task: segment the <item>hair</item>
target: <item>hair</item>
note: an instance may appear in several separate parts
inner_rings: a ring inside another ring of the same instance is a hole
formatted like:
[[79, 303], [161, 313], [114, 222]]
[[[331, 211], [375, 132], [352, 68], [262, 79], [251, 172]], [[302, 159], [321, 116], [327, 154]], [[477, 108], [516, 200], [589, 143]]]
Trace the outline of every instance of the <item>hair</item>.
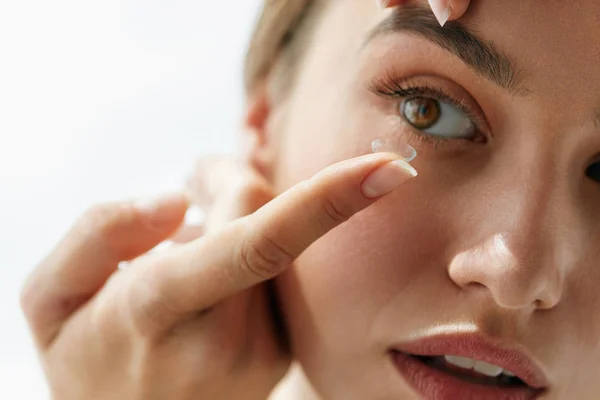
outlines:
[[278, 77], [285, 89], [292, 85], [296, 74], [297, 66], [312, 37], [313, 27], [316, 22], [317, 9], [323, 4], [325, 0], [264, 0], [264, 5], [250, 42], [245, 62], [244, 74], [245, 88], [247, 94], [253, 93], [257, 85], [266, 79], [271, 72], [276, 69]]

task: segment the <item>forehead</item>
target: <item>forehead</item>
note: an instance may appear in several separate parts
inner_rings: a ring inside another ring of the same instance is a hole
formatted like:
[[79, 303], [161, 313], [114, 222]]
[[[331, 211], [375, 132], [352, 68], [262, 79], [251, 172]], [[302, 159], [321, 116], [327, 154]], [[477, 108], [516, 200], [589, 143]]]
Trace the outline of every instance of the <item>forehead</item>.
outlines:
[[551, 0], [506, 0], [500, 1], [485, 0], [475, 1], [462, 22], [482, 39], [492, 42], [515, 60], [517, 67], [530, 82], [531, 89], [551, 93], [564, 89], [577, 90], [579, 96], [598, 96], [596, 101], [600, 102], [600, 37], [600, 2], [593, 0], [567, 1]]
[[[592, 101], [600, 108], [600, 51], [600, 3], [596, 0], [565, 1], [557, 0], [473, 0], [470, 9], [460, 21], [467, 29], [485, 42], [491, 43], [514, 61], [515, 67], [526, 82], [530, 92], [542, 96], [559, 96], [572, 102], [586, 103], [588, 113]], [[349, 41], [360, 43], [387, 14], [376, 11], [372, 0], [359, 0], [351, 2], [331, 2], [329, 13], [318, 35], [317, 41], [323, 40], [323, 36], [335, 37], [338, 44]], [[577, 99], [565, 95], [565, 89], [577, 94]], [[342, 50], [354, 51], [351, 47]], [[341, 51], [340, 46], [335, 51]]]

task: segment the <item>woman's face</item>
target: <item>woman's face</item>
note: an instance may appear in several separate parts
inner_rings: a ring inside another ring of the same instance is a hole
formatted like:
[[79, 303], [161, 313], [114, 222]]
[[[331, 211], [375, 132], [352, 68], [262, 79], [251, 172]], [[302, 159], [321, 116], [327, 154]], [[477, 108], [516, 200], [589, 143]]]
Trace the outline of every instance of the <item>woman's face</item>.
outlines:
[[[300, 66], [297, 84], [287, 101], [273, 109], [272, 134], [278, 137], [274, 184], [280, 192], [337, 161], [369, 153], [372, 140], [401, 138], [417, 149], [419, 157], [412, 163], [421, 175], [316, 242], [277, 283], [293, 350], [317, 392], [330, 399], [399, 399], [417, 395], [439, 399], [512, 399], [503, 388], [493, 396], [489, 388], [479, 392], [469, 380], [500, 386], [517, 386], [515, 398], [528, 398], [526, 385], [503, 374], [494, 379], [452, 366], [442, 357], [415, 357], [458, 355], [506, 367], [531, 384], [544, 386], [547, 399], [596, 399], [600, 390], [600, 174], [594, 164], [600, 158], [600, 3], [594, 0], [545, 2], [514, 0], [476, 2], [460, 23], [470, 34], [465, 34], [456, 25], [435, 29], [433, 16], [410, 6], [383, 13], [372, 0], [348, 2], [331, 2], [315, 32], [314, 41]], [[545, 379], [533, 379], [537, 367]], [[488, 366], [489, 375], [499, 373]]]

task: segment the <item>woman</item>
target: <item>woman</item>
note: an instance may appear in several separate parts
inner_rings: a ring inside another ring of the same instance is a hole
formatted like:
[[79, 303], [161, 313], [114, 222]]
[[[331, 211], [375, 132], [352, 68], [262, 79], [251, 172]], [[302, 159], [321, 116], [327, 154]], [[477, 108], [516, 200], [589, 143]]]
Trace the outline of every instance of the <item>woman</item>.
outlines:
[[[600, 180], [600, 64], [600, 4], [593, 0], [576, 2], [483, 1], [470, 5], [455, 0], [450, 9], [434, 8], [439, 22], [461, 17], [441, 28], [428, 8], [418, 2], [388, 2], [384, 11], [370, 0], [343, 1], [267, 1], [247, 61], [246, 167], [240, 179], [214, 179], [215, 168], [199, 169], [195, 200], [206, 208], [212, 203], [204, 237], [165, 252], [138, 257], [126, 270], [115, 273], [119, 261], [135, 259], [177, 230], [187, 207], [185, 196], [175, 195], [151, 203], [106, 205], [92, 209], [35, 272], [24, 289], [22, 304], [36, 338], [54, 397], [60, 399], [265, 399], [294, 363], [274, 398], [331, 399], [596, 399], [600, 394], [599, 296]], [[411, 166], [394, 152], [401, 141], [413, 146], [419, 154]], [[391, 152], [369, 154], [372, 141], [392, 142]]]

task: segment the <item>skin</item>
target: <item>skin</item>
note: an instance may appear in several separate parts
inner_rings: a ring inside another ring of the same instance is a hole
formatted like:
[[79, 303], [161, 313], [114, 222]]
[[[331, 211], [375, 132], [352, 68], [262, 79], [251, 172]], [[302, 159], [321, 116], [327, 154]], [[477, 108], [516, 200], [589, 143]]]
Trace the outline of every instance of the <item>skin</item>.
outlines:
[[[350, 159], [329, 167], [275, 199], [269, 185], [251, 169], [215, 194], [205, 235], [161, 253], [145, 253], [173, 234], [180, 225], [189, 204], [188, 196], [176, 194], [142, 203], [127, 202], [97, 206], [85, 213], [49, 256], [42, 261], [23, 289], [21, 303], [34, 337], [50, 387], [52, 398], [64, 400], [88, 398], [101, 399], [264, 399], [286, 372], [291, 356], [280, 345], [268, 303], [267, 286], [263, 283], [284, 271], [306, 247], [354, 214], [371, 205], [411, 178], [412, 167], [391, 152]], [[124, 270], [117, 270], [119, 261], [134, 259]], [[208, 198], [213, 194], [205, 179]]]
[[[462, 17], [467, 10], [471, 2], [470, 0], [429, 0], [428, 3], [441, 25], [443, 25], [449, 20], [454, 20]], [[385, 8], [390, 8], [404, 4], [408, 2], [407, 0], [375, 0], [380, 7]]]
[[[276, 192], [284, 190], [331, 163], [368, 151], [371, 140], [399, 134], [420, 153], [414, 164], [420, 176], [318, 241], [293, 262], [295, 266], [276, 280], [293, 352], [302, 367], [294, 382], [298, 387], [314, 388], [313, 396], [329, 399], [412, 398], [413, 394], [394, 370], [387, 351], [390, 346], [441, 325], [449, 330], [457, 326], [525, 349], [539, 364], [550, 382], [546, 399], [595, 399], [599, 393], [600, 321], [596, 316], [600, 301], [596, 291], [600, 281], [599, 183], [585, 177], [585, 170], [600, 153], [600, 136], [594, 118], [600, 104], [597, 55], [600, 48], [600, 5], [594, 1], [581, 1], [576, 8], [555, 0], [542, 8], [536, 1], [480, 2], [460, 21], [516, 62], [527, 91], [512, 93], [479, 76], [454, 56], [423, 39], [403, 33], [379, 38], [361, 50], [367, 33], [386, 15], [367, 1], [331, 5], [318, 28], [294, 90], [285, 103], [274, 106], [264, 125], [256, 128], [262, 144], [256, 150], [262, 167], [270, 171]], [[365, 89], [372, 79], [383, 78], [392, 67], [402, 76], [427, 74], [431, 82], [442, 80], [452, 93], [465, 93], [482, 109], [494, 137], [485, 144], [448, 142], [437, 147], [414, 138], [409, 127], [398, 122], [398, 101], [383, 99]]]
[[[302, 64], [295, 89], [285, 96], [272, 90], [270, 78], [250, 96], [246, 124], [249, 145], [247, 164], [237, 179], [214, 179], [217, 168], [202, 168], [193, 180], [193, 198], [210, 212], [205, 236], [159, 254], [145, 253], [177, 230], [190, 200], [179, 194], [144, 205], [128, 202], [98, 206], [86, 213], [30, 278], [23, 291], [22, 306], [32, 329], [54, 398], [210, 399], [264, 399], [284, 373], [293, 355], [300, 363], [290, 377], [290, 389], [301, 398], [354, 399], [414, 398], [413, 394], [394, 370], [386, 352], [390, 345], [436, 326], [462, 326], [525, 348], [539, 363], [550, 381], [548, 399], [592, 399], [600, 390], [597, 373], [599, 321], [593, 317], [597, 309], [599, 214], [597, 210], [598, 184], [585, 178], [584, 171], [600, 151], [600, 138], [593, 123], [600, 83], [581, 77], [598, 76], [600, 68], [596, 62], [599, 6], [590, 0], [573, 7], [557, 1], [542, 9], [532, 1], [481, 2], [461, 20], [518, 62], [529, 89], [525, 95], [513, 95], [475, 74], [459, 60], [423, 39], [403, 34], [380, 38], [361, 50], [366, 33], [388, 14], [370, 0], [359, 0], [328, 8], [315, 34], [317, 38]], [[366, 84], [392, 68], [402, 73], [425, 74], [457, 95], [467, 93], [486, 116], [494, 139], [482, 144], [432, 146], [409, 135], [406, 125], [398, 125], [398, 103], [367, 91]], [[394, 154], [367, 155], [372, 139], [403, 136], [420, 154], [413, 163], [421, 175], [412, 181], [404, 164], [391, 164]], [[280, 345], [268, 306], [268, 286], [262, 283], [280, 274], [275, 283], [292, 353]], [[365, 196], [365, 185], [387, 167], [387, 192], [377, 199]], [[127, 269], [116, 272], [119, 261], [134, 259]]]

